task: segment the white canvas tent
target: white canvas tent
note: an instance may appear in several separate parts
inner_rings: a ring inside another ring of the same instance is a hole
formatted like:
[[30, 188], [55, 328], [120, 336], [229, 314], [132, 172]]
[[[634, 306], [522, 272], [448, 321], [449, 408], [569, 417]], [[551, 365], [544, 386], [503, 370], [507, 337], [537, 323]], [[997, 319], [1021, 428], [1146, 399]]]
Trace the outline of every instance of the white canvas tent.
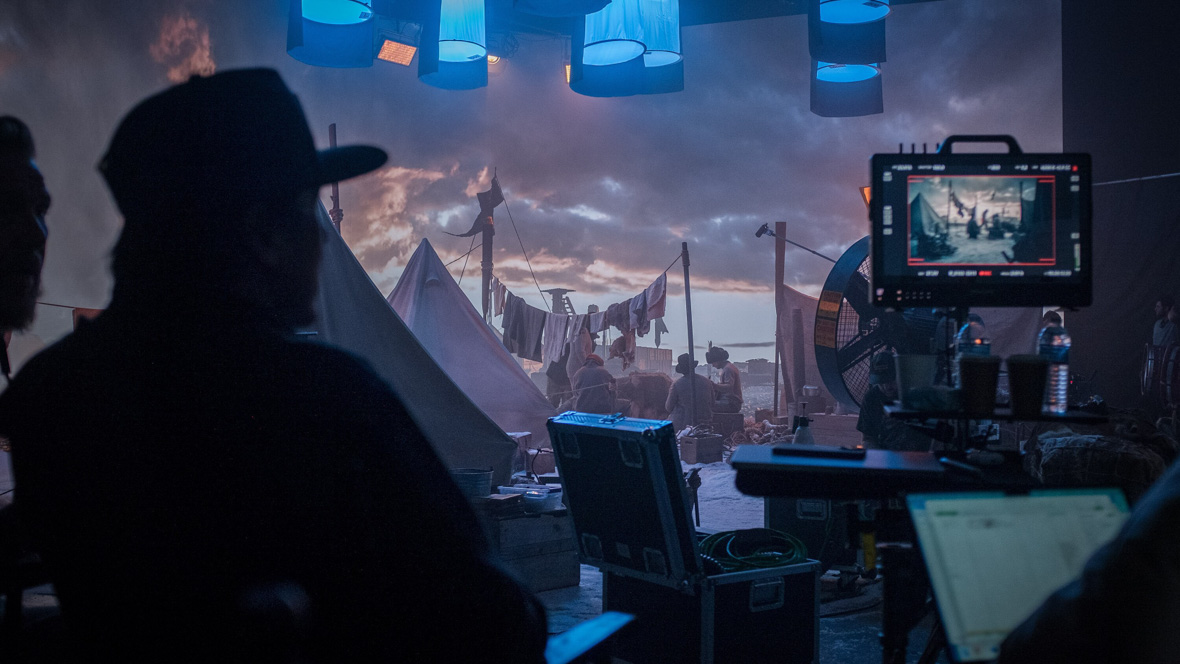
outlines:
[[507, 484], [516, 447], [512, 439], [476, 405], [434, 360], [396, 313], [373, 283], [348, 246], [333, 228], [322, 204], [318, 211], [319, 221], [328, 239], [324, 245], [316, 307], [317, 320], [313, 328], [319, 340], [338, 346], [364, 358], [400, 397], [445, 464], [452, 468], [491, 468], [495, 484]]
[[505, 348], [445, 267], [428, 240], [423, 239], [407, 264], [396, 286], [387, 298], [388, 302], [438, 364], [475, 404], [503, 430], [511, 432], [532, 432], [532, 446], [537, 447], [548, 440], [546, 421], [557, 413], [527, 374]]

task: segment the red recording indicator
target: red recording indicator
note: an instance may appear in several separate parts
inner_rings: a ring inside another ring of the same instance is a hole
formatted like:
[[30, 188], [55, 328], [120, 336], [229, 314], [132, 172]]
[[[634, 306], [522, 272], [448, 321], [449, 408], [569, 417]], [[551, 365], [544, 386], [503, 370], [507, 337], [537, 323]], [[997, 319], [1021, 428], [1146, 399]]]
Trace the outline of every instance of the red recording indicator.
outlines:
[[979, 276], [992, 276], [993, 272], [990, 270], [982, 270], [978, 272]]
[[1077, 165], [1073, 165], [1072, 167], [1072, 171], [1076, 172], [1078, 170], [1078, 166]]

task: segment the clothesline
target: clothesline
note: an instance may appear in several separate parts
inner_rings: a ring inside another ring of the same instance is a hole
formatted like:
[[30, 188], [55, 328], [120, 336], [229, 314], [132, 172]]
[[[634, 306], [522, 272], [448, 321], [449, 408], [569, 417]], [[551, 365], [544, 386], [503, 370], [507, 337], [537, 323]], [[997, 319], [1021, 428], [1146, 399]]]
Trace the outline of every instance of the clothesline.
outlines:
[[[568, 314], [547, 312], [533, 307], [510, 291], [493, 275], [493, 316], [503, 315], [502, 329], [505, 348], [518, 356], [547, 364], [564, 356], [568, 349], [581, 348], [590, 344], [590, 335], [605, 331], [614, 326], [622, 334], [611, 346], [609, 355], [623, 357], [624, 367], [635, 359], [635, 337], [649, 334], [654, 323], [657, 346], [661, 334], [669, 331], [662, 321], [665, 311], [667, 287], [666, 270], [640, 293], [622, 302], [614, 303], [602, 311], [585, 314]], [[584, 357], [588, 349], [577, 354]], [[574, 363], [580, 365], [581, 359]]]
[[457, 262], [465, 258], [476, 249], [482, 247], [482, 243], [475, 245], [467, 252], [466, 252], [455, 259], [445, 264], [444, 267], [448, 267]]

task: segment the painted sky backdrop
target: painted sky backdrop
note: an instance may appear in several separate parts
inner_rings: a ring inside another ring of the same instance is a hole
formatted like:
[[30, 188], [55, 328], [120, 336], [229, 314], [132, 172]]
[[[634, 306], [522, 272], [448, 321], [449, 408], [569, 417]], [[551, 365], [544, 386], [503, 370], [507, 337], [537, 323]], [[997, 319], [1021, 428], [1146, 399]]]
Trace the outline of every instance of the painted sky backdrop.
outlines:
[[[517, 52], [491, 69], [488, 87], [473, 91], [438, 90], [416, 80], [416, 70], [378, 61], [369, 69], [312, 68], [285, 55], [286, 0], [247, 2], [102, 0], [10, 0], [0, 5], [0, 113], [17, 115], [30, 123], [53, 199], [43, 301], [102, 308], [111, 291], [106, 257], [122, 223], [94, 167], [122, 115], [142, 98], [187, 75], [248, 66], [276, 67], [301, 99], [319, 145], [327, 146], [327, 124], [337, 122], [339, 143], [372, 143], [390, 152], [386, 168], [341, 186], [345, 238], [382, 292], [389, 293], [420, 239], [428, 238], [446, 262], [468, 250], [471, 241], [444, 235], [466, 231], [479, 209], [475, 197], [497, 172], [508, 204], [497, 209], [496, 272], [515, 293], [543, 307], [512, 227], [518, 230], [542, 288], [569, 287], [576, 310], [626, 299], [650, 283], [676, 258], [683, 240], [691, 247], [695, 342], [730, 345], [735, 360], [773, 356], [772, 346], [739, 346], [773, 341], [773, 241], [753, 236], [760, 224], [786, 220], [790, 238], [834, 258], [867, 232], [866, 210], [857, 188], [868, 183], [868, 159], [875, 152], [896, 152], [899, 143], [933, 146], [950, 134], [1011, 133], [1028, 152], [1061, 149], [1061, 0], [940, 0], [897, 6], [887, 21], [888, 59], [883, 68], [885, 113], [861, 118], [823, 118], [809, 113], [807, 18], [794, 16], [683, 28], [685, 91], [671, 94], [612, 99], [587, 98], [568, 90], [563, 67], [569, 45], [562, 39], [520, 34]], [[787, 283], [815, 294], [831, 264], [793, 247], [787, 253]], [[676, 354], [686, 349], [680, 265], [669, 274], [668, 338]], [[461, 286], [477, 298], [478, 250], [468, 266]]]

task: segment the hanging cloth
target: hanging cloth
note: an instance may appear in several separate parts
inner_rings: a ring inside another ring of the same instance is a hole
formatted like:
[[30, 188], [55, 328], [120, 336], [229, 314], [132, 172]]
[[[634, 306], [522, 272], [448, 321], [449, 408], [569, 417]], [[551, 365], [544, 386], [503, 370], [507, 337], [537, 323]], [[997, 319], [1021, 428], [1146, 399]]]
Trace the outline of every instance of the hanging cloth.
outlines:
[[649, 332], [650, 328], [650, 323], [647, 314], [648, 309], [646, 295], [646, 291], [630, 299], [628, 308], [629, 324], [630, 328], [639, 336], [643, 336]]
[[660, 348], [661, 338], [661, 334], [666, 334], [670, 332], [661, 317], [654, 321], [654, 334], [655, 336], [654, 340], [656, 348]]
[[525, 303], [522, 312], [524, 335], [524, 341], [522, 350], [519, 354], [520, 357], [540, 362], [542, 358], [542, 345], [543, 333], [548, 312], [536, 308]]
[[606, 319], [606, 312], [597, 312], [588, 315], [588, 330], [592, 333], [597, 333], [601, 332], [607, 328]]
[[504, 343], [506, 349], [520, 357], [541, 362], [541, 346], [546, 312], [532, 307], [520, 298], [509, 292], [506, 297], [505, 311], [503, 323]]
[[546, 313], [543, 333], [542, 362], [548, 364], [560, 358], [567, 339], [567, 326], [571, 317], [567, 315]]
[[523, 315], [522, 306], [524, 305], [524, 301], [507, 291], [502, 323], [504, 347], [511, 353], [518, 354], [524, 345], [525, 336], [522, 325]]
[[493, 316], [499, 316], [503, 314], [504, 306], [503, 286], [497, 277], [493, 276], [490, 285], [493, 312]]
[[660, 275], [645, 291], [647, 307], [647, 319], [649, 321], [662, 318], [665, 314], [667, 282], [667, 278], [666, 273]]

